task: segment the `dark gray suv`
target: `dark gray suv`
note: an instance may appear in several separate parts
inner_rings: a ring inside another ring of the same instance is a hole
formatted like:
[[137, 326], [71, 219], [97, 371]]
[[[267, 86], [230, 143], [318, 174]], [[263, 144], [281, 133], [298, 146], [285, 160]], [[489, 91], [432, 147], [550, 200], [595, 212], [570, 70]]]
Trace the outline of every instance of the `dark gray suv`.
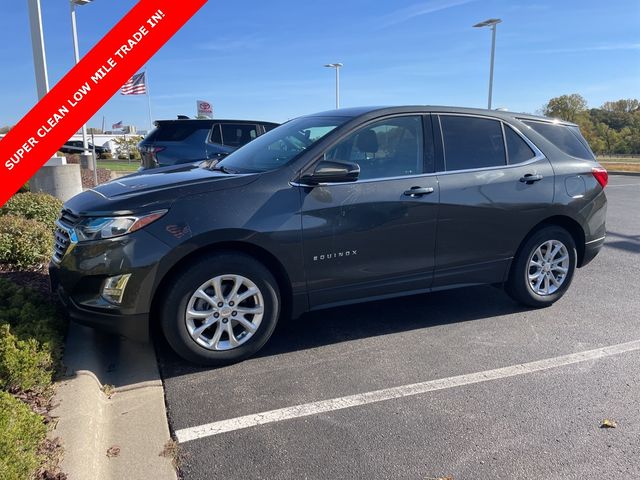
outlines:
[[415, 106], [411, 107], [343, 109], [297, 118], [257, 138], [211, 167], [195, 166], [168, 173], [157, 170], [102, 185], [67, 201], [57, 226], [55, 252], [50, 267], [52, 285], [75, 320], [134, 337], [145, 337], [152, 322], [158, 322], [171, 346], [186, 359], [205, 364], [222, 364], [246, 358], [264, 345], [281, 317], [298, 317], [302, 312], [345, 304], [479, 284], [501, 284], [516, 301], [532, 307], [546, 307], [561, 298], [568, 289], [576, 269], [589, 263], [604, 244], [607, 172], [598, 164], [576, 125], [524, 114], [459, 108]]

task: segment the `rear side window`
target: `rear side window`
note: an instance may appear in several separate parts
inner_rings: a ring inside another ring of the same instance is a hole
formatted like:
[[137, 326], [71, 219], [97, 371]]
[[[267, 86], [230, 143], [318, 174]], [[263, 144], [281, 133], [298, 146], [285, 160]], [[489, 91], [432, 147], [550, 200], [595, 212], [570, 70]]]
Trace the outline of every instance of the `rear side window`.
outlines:
[[177, 141], [182, 141], [194, 133], [198, 129], [197, 125], [185, 123], [181, 123], [178, 121], [173, 123], [160, 124], [157, 129], [153, 133], [153, 140], [158, 142]]
[[445, 160], [445, 167], [447, 171], [479, 168], [506, 165], [506, 157], [500, 121], [475, 117], [441, 115], [440, 119], [444, 144]]
[[257, 126], [252, 124], [222, 124], [222, 138], [224, 146], [239, 147], [248, 143], [257, 137]]
[[512, 128], [505, 124], [505, 133], [509, 163], [512, 164], [522, 163], [535, 157], [535, 154], [529, 146]]
[[525, 124], [544, 137], [562, 151], [567, 154], [582, 159], [591, 160], [595, 160], [594, 156], [586, 145], [586, 141], [581, 141], [579, 130], [577, 133], [570, 127], [565, 125], [531, 121], [524, 121]]

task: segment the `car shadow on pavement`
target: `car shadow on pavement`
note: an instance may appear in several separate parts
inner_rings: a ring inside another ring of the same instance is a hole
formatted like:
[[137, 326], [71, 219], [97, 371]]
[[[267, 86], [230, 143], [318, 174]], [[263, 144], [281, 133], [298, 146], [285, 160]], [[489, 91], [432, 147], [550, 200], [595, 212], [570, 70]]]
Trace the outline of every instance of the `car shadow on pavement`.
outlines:
[[606, 247], [624, 250], [629, 252], [636, 253], [640, 253], [640, 235], [626, 235], [610, 231], [607, 231], [607, 239], [604, 245]]
[[[279, 326], [269, 341], [253, 358], [272, 356], [365, 338], [404, 332], [446, 324], [478, 320], [491, 317], [516, 313], [529, 310], [514, 302], [500, 289], [488, 286], [479, 286], [358, 304], [306, 313], [299, 318], [290, 320]], [[177, 356], [160, 335], [155, 335], [158, 355], [163, 377], [172, 377], [213, 369], [213, 367], [202, 367], [191, 364]]]

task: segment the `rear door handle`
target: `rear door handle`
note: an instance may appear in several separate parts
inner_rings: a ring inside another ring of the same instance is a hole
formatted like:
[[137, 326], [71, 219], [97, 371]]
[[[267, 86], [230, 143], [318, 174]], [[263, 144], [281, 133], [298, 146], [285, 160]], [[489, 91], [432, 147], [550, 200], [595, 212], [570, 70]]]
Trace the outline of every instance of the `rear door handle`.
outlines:
[[415, 186], [417, 187], [413, 187], [410, 189], [405, 191], [404, 194], [405, 196], [418, 197], [424, 195], [429, 194], [434, 192], [434, 188], [430, 187], [419, 187]]
[[543, 179], [543, 176], [539, 174], [526, 174], [522, 177], [521, 177], [519, 181], [523, 183], [530, 184], [539, 181]]

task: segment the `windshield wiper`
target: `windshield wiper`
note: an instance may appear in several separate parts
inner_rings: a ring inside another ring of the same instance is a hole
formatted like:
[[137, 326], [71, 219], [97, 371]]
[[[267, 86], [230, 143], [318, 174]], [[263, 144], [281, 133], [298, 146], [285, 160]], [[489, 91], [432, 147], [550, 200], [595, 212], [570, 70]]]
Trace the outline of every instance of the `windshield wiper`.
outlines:
[[212, 170], [217, 171], [219, 171], [228, 174], [237, 174], [238, 172], [234, 170], [228, 168], [223, 165], [220, 165], [216, 164], [213, 168], [212, 166]]

